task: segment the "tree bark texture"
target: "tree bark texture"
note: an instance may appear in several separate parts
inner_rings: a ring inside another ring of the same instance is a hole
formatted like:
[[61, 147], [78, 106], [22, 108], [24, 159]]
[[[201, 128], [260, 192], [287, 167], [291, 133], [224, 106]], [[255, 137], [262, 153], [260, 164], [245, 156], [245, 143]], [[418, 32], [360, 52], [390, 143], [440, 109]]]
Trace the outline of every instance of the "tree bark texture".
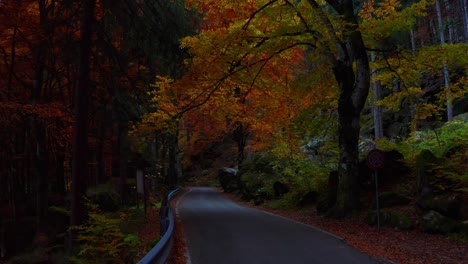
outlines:
[[[446, 100], [447, 108], [446, 106], [447, 117], [447, 121], [452, 121], [453, 117], [452, 103], [451, 96], [449, 80], [449, 72], [446, 63], [444, 63], [443, 66], [443, 70], [444, 84], [446, 91]], [[440, 2], [440, 0], [436, 0], [436, 9], [438, 25], [439, 35], [439, 40], [441, 45], [445, 45], [445, 33], [444, 35], [445, 30], [443, 25], [442, 12]]]
[[339, 179], [337, 197], [336, 203], [328, 215], [340, 218], [349, 217], [359, 208], [359, 175], [358, 171], [359, 157], [358, 148], [360, 129], [360, 115], [367, 98], [370, 86], [370, 71], [368, 58], [361, 33], [358, 30], [358, 23], [355, 14], [352, 0], [343, 0], [339, 1], [327, 1], [337, 12], [347, 24], [344, 34], [344, 43], [337, 43], [340, 53], [336, 59], [333, 66], [334, 75], [340, 90], [338, 106], [339, 122], [339, 126], [338, 130], [340, 154], [339, 161]]
[[[383, 138], [383, 116], [382, 107], [380, 106], [375, 105], [375, 103], [381, 100], [382, 100], [382, 86], [380, 81], [374, 81], [372, 85], [374, 96], [373, 100], [374, 104], [373, 103], [372, 109], [374, 124], [374, 136], [376, 140], [382, 138]], [[371, 54], [371, 60], [374, 61], [375, 59], [375, 54], [373, 51]], [[377, 73], [373, 70], [373, 76]]]
[[178, 183], [177, 162], [178, 148], [178, 144], [177, 135], [171, 135], [168, 135], [169, 141], [168, 139], [169, 147], [169, 163], [167, 179], [168, 186], [172, 189], [176, 187]]
[[[80, 29], [80, 46], [79, 61], [77, 79], [77, 83], [75, 93], [75, 115], [73, 136], [72, 165], [72, 188], [71, 211], [71, 226], [81, 225], [85, 221], [86, 215], [86, 211], [84, 198], [86, 191], [86, 185], [88, 162], [88, 103], [90, 80], [90, 67], [92, 26], [94, 17], [95, 0], [82, 0], [82, 9]], [[73, 242], [76, 237], [73, 231], [70, 237], [71, 246], [73, 246]]]
[[119, 132], [118, 130], [119, 136], [119, 191], [121, 196], [121, 200], [122, 204], [125, 204], [128, 198], [127, 182], [128, 162], [129, 145], [128, 136], [129, 126], [127, 121], [120, 121], [119, 124]]

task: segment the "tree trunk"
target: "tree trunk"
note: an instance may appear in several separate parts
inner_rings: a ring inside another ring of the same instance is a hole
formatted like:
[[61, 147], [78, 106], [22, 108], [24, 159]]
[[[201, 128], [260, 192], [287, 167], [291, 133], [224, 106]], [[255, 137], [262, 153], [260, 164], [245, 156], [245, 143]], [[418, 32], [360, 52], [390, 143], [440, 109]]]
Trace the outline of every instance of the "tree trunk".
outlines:
[[129, 127], [127, 121], [120, 121], [119, 126], [119, 191], [121, 196], [121, 200], [122, 204], [126, 203], [128, 196], [127, 184], [128, 160], [129, 144], [128, 139], [128, 135]]
[[177, 186], [178, 178], [176, 166], [177, 160], [176, 154], [177, 155], [176, 150], [177, 152], [176, 147], [177, 141], [173, 135], [170, 135], [169, 138], [169, 165], [167, 179], [168, 186], [172, 189], [176, 187]]
[[[446, 63], [444, 63], [443, 66], [443, 70], [444, 84], [446, 91], [446, 97], [447, 109], [446, 107], [447, 115], [447, 121], [452, 121], [453, 117], [453, 112], [452, 108], [451, 95], [449, 83], [449, 74], [448, 69]], [[443, 23], [442, 14], [440, 3], [440, 0], [436, 0], [436, 9], [437, 17], [439, 32], [439, 36], [440, 44], [443, 45], [445, 44], [445, 39]]]
[[334, 62], [333, 69], [334, 75], [340, 90], [338, 106], [339, 122], [339, 126], [338, 130], [340, 154], [339, 169], [339, 179], [337, 197], [336, 203], [329, 213], [330, 216], [341, 218], [346, 217], [350, 217], [359, 207], [359, 174], [358, 169], [359, 159], [358, 146], [360, 130], [360, 114], [365, 104], [368, 94], [370, 86], [370, 71], [368, 58], [361, 33], [359, 32], [357, 20], [354, 13], [353, 0], [344, 0], [340, 1], [327, 1], [338, 13], [347, 25], [344, 33], [345, 43], [336, 42], [341, 54]]
[[410, 34], [411, 48], [413, 56], [414, 55], [416, 54], [416, 43], [414, 31], [413, 27], [411, 27]]
[[234, 141], [236, 142], [238, 150], [237, 161], [237, 165], [239, 165], [240, 166], [243, 161], [245, 157], [244, 152], [246, 144], [246, 142], [249, 136], [249, 126], [248, 124], [244, 124], [240, 122], [237, 122], [234, 124], [234, 128], [232, 133]]
[[36, 181], [36, 223], [38, 228], [42, 229], [46, 215], [48, 204], [47, 198], [48, 196], [48, 192], [49, 158], [49, 154], [47, 149], [46, 138], [45, 128], [40, 125], [37, 126], [37, 136], [38, 136], [36, 144], [36, 166], [37, 170]]
[[464, 29], [465, 43], [467, 43], [468, 41], [468, 0], [463, 0], [463, 23]]
[[[49, 160], [49, 155], [46, 141], [47, 137], [45, 125], [40, 123], [40, 121], [34, 119], [33, 124], [33, 128], [36, 132], [36, 155], [35, 159], [37, 172], [36, 179], [36, 224], [40, 230], [43, 226], [43, 221], [46, 215], [47, 209], [48, 176], [49, 172], [48, 164]], [[44, 84], [44, 75], [46, 47], [46, 40], [42, 38], [34, 50], [35, 64], [35, 68], [33, 84], [33, 89], [31, 94], [33, 103], [39, 103], [41, 100], [42, 91]], [[39, 1], [40, 20], [41, 32], [45, 33], [47, 29], [46, 27], [47, 23], [47, 16], [46, 4], [44, 0]]]
[[[86, 193], [86, 184], [88, 161], [88, 104], [90, 80], [89, 81], [90, 68], [92, 25], [94, 17], [95, 0], [82, 0], [82, 11], [80, 29], [80, 44], [79, 61], [77, 77], [77, 84], [75, 92], [75, 115], [73, 136], [72, 165], [72, 182], [71, 205], [71, 226], [81, 225], [86, 220], [86, 211], [84, 197]], [[76, 231], [72, 231], [70, 235], [70, 249], [76, 237]]]
[[358, 162], [359, 164], [358, 146], [360, 127], [360, 109], [356, 107], [350, 99], [355, 89], [354, 72], [351, 65], [335, 66], [335, 76], [340, 87], [340, 95], [338, 107], [339, 121], [338, 135], [339, 137], [340, 161], [338, 170], [339, 172], [339, 178], [336, 204], [329, 213], [330, 216], [338, 218], [350, 217], [359, 206], [358, 199]]
[[450, 18], [451, 10], [450, 4], [448, 0], [444, 0], [445, 7], [447, 16], [448, 26], [448, 31], [449, 43], [453, 43], [454, 36], [455, 32], [455, 27], [454, 29], [453, 23]]
[[[373, 101], [374, 103], [372, 106], [372, 110], [374, 123], [374, 135], [376, 140], [382, 138], [383, 138], [383, 134], [382, 107], [380, 106], [375, 105], [375, 103], [379, 101], [382, 100], [381, 90], [382, 90], [381, 82], [379, 81], [374, 81], [372, 87], [373, 87], [374, 97]], [[375, 55], [372, 51], [371, 56], [371, 60], [374, 61], [375, 59]], [[377, 74], [374, 69], [373, 76]]]

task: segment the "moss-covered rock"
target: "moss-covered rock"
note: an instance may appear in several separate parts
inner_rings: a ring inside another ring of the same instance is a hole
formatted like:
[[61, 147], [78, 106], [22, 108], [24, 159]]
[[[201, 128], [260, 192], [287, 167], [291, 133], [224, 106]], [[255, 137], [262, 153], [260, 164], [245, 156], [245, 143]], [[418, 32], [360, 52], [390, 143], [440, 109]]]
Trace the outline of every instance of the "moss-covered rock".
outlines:
[[460, 230], [461, 224], [454, 220], [444, 216], [437, 212], [432, 210], [423, 216], [419, 223], [419, 225], [423, 231], [427, 233], [442, 234], [446, 234], [456, 232]]

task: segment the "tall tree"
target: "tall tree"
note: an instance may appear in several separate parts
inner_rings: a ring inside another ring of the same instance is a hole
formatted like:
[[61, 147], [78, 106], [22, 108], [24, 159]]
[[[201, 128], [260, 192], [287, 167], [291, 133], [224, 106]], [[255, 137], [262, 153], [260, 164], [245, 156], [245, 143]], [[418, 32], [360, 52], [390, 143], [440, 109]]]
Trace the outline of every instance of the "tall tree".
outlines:
[[[447, 120], [451, 122], [453, 118], [452, 101], [450, 89], [449, 74], [449, 72], [447, 66], [448, 65], [444, 62], [442, 70], [444, 82], [444, 86], [446, 91], [446, 100], [447, 108], [446, 106], [447, 116]], [[436, 9], [438, 26], [439, 36], [440, 45], [442, 45], [446, 44], [445, 39], [445, 31], [444, 22], [442, 18], [442, 12], [440, 2], [440, 0], [435, 0]], [[452, 43], [452, 28], [450, 25], [450, 34], [449, 43]], [[450, 6], [446, 5], [446, 9], [448, 10]]]
[[[92, 27], [94, 19], [95, 0], [82, 0], [81, 20], [80, 31], [80, 47], [77, 83], [75, 93], [75, 114], [73, 138], [73, 150], [71, 208], [71, 226], [77, 226], [82, 224], [86, 218], [86, 211], [84, 198], [86, 191], [86, 183], [88, 163], [88, 101], [90, 86], [90, 64], [92, 41]], [[73, 231], [70, 240], [73, 247], [73, 241], [76, 237]]]

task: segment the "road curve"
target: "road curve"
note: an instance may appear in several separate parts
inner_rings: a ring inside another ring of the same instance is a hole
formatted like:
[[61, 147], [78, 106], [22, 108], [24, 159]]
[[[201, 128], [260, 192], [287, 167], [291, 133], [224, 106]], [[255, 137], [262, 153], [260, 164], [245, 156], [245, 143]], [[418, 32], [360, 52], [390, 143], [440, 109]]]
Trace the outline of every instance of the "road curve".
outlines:
[[228, 199], [217, 189], [205, 187], [192, 188], [179, 199], [176, 210], [181, 220], [183, 227], [188, 250], [188, 264], [293, 264], [308, 263], [341, 264], [354, 263], [358, 264], [377, 263], [377, 261], [353, 248], [339, 238], [318, 229], [271, 214], [261, 211], [241, 206]]

